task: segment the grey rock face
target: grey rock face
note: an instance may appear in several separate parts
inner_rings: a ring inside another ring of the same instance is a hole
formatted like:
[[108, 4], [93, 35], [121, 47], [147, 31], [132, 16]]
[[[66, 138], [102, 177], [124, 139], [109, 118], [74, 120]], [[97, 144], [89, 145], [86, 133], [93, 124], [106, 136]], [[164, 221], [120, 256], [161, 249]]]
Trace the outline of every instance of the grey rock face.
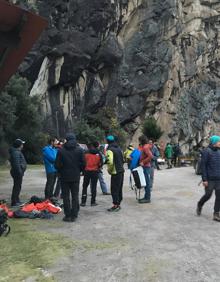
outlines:
[[58, 130], [61, 135], [71, 128], [75, 120], [80, 116], [92, 114], [105, 107], [113, 108], [121, 124], [133, 135], [145, 117], [152, 115], [157, 119], [163, 130], [165, 139], [172, 137], [176, 141], [186, 142], [193, 139], [198, 142], [212, 132], [217, 132], [220, 128], [219, 107], [220, 66], [219, 35], [220, 1], [186, 0], [179, 1], [171, 0], [92, 0], [53, 0], [43, 1], [37, 0], [35, 4], [40, 14], [49, 19], [50, 26], [22, 66], [21, 71], [34, 84], [30, 95], [40, 95], [42, 99], [42, 109], [48, 126]]

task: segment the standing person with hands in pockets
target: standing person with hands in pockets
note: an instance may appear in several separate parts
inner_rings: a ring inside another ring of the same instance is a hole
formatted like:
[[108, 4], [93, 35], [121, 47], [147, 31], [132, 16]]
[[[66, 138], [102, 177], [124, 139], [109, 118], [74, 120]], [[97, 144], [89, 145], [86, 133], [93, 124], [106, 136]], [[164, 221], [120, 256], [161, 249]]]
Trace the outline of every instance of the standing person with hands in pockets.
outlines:
[[213, 135], [210, 139], [210, 144], [202, 153], [201, 168], [202, 166], [202, 177], [203, 185], [205, 189], [205, 193], [204, 195], [200, 200], [197, 205], [197, 215], [200, 216], [202, 211], [203, 205], [210, 199], [212, 195], [214, 190], [215, 190], [215, 194], [216, 198], [215, 197], [214, 211], [213, 220], [220, 222], [220, 136]]
[[10, 157], [9, 161], [10, 161], [11, 166], [11, 170], [10, 172], [13, 179], [14, 184], [13, 186], [11, 198], [11, 206], [18, 206], [21, 204], [20, 199], [19, 197], [22, 185], [23, 176], [26, 169], [27, 165], [26, 161], [22, 152], [23, 146], [25, 142], [20, 139], [16, 139], [13, 144], [9, 151]]
[[[57, 158], [56, 156], [55, 166], [57, 170], [60, 175], [61, 187], [63, 199], [65, 218], [64, 216], [63, 221], [68, 222], [73, 222], [77, 219], [79, 210], [79, 192], [80, 176], [81, 172], [85, 170], [85, 162], [83, 149], [77, 144], [75, 135], [73, 133], [69, 133], [66, 137], [66, 143], [64, 144], [62, 149], [58, 151]], [[69, 197], [71, 193], [71, 198]]]

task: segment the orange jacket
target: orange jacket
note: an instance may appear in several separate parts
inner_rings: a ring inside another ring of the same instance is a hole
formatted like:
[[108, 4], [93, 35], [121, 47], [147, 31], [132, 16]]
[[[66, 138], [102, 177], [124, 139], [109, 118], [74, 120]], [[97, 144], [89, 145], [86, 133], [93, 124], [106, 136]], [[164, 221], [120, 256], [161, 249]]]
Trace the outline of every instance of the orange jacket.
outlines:
[[61, 212], [62, 209], [59, 207], [57, 207], [50, 202], [49, 200], [47, 200], [43, 201], [44, 202], [34, 204], [34, 203], [27, 204], [24, 206], [23, 206], [21, 210], [25, 212], [31, 212], [35, 210], [40, 211], [46, 210], [51, 213], [56, 214], [60, 212]]

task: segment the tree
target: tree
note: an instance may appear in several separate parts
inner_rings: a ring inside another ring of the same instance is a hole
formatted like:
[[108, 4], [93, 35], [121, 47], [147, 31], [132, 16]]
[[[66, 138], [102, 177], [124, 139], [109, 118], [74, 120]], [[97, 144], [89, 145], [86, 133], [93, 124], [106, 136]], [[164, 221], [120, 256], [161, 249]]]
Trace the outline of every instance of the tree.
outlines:
[[42, 133], [42, 120], [41, 116], [39, 112], [40, 102], [37, 97], [31, 97], [29, 94], [29, 85], [28, 81], [24, 78], [23, 78], [18, 75], [14, 75], [11, 79], [5, 89], [0, 96], [0, 116], [1, 120], [0, 125], [0, 141], [5, 147], [5, 143], [11, 144], [15, 139], [19, 137], [27, 141], [25, 145], [24, 153], [29, 163], [35, 163], [41, 161], [41, 148], [45, 141], [45, 137]]
[[109, 134], [113, 135], [117, 137], [117, 141], [122, 148], [126, 147], [127, 138], [128, 140], [128, 135], [127, 133], [122, 127], [118, 121], [116, 114], [113, 108], [108, 107], [104, 107], [104, 108], [99, 110], [96, 114], [88, 114], [87, 117], [88, 123], [90, 126], [94, 126], [101, 129], [103, 131], [104, 131], [105, 136], [109, 135]]
[[95, 141], [102, 142], [104, 142], [105, 137], [105, 133], [103, 130], [96, 126], [89, 125], [87, 121], [88, 120], [82, 119], [74, 124], [74, 133], [76, 134], [77, 140], [79, 143], [88, 144]]
[[156, 121], [154, 117], [150, 117], [146, 119], [145, 120], [142, 127], [142, 133], [150, 139], [157, 140], [163, 135], [163, 131], [162, 131], [160, 126], [158, 126]]

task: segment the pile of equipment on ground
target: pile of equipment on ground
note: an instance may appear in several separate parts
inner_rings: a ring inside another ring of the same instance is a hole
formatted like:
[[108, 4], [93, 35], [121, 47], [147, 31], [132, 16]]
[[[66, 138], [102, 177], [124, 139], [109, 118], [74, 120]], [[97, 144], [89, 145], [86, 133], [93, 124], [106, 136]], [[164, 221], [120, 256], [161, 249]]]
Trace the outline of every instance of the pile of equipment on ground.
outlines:
[[22, 218], [37, 219], [35, 218], [44, 219], [53, 219], [55, 214], [59, 214], [62, 210], [61, 206], [57, 200], [55, 199], [47, 200], [40, 198], [36, 196], [32, 196], [29, 201], [21, 206], [15, 210], [10, 209], [7, 204], [5, 200], [0, 200], [0, 236], [4, 235], [8, 235], [10, 231], [10, 227], [7, 223], [8, 218]]

